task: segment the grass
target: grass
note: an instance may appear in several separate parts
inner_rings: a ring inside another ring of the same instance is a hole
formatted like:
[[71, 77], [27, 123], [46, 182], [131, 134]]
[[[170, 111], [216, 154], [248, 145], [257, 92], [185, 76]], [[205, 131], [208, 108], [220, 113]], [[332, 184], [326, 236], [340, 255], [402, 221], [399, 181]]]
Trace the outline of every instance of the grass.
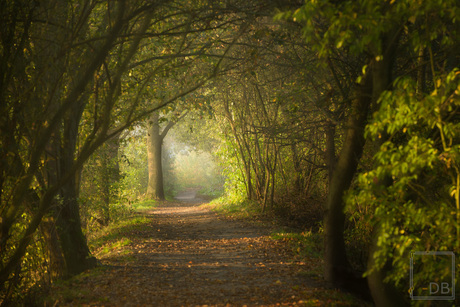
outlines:
[[156, 200], [144, 200], [131, 204], [132, 209], [136, 211], [142, 212], [143, 211], [151, 210], [157, 207], [158, 204]]
[[224, 215], [225, 216], [240, 219], [252, 219], [257, 216], [261, 214], [261, 208], [259, 204], [253, 201], [248, 200], [234, 199], [232, 200], [225, 197], [221, 197], [212, 201], [208, 204], [203, 205], [214, 211]]
[[282, 242], [287, 245], [291, 252], [293, 258], [292, 261], [302, 261], [308, 264], [308, 269], [300, 271], [298, 274], [299, 277], [310, 279], [321, 280], [323, 272], [322, 241], [322, 236], [319, 234], [311, 231], [303, 232], [293, 232], [282, 230], [276, 231], [271, 234], [271, 239]]
[[112, 224], [96, 232], [89, 237], [88, 244], [92, 250], [98, 249], [108, 244], [113, 244], [117, 241], [122, 240], [126, 235], [126, 233], [130, 233], [145, 230], [147, 226], [152, 222], [148, 217], [144, 216], [133, 216], [122, 220], [114, 224]]
[[146, 215], [142, 215], [143, 212], [156, 208], [158, 204], [156, 200], [144, 200], [132, 204], [130, 209], [138, 213], [142, 213], [140, 215], [135, 213], [113, 223], [97, 231], [88, 233], [87, 237], [88, 239], [88, 244], [91, 250], [94, 250], [102, 248], [106, 250], [111, 249], [119, 248], [130, 244], [125, 237], [127, 233], [131, 233], [145, 230], [152, 221]]
[[[132, 242], [132, 241], [126, 238], [122, 238], [122, 239], [116, 241], [110, 244], [110, 243], [104, 246], [100, 252], [96, 255], [100, 257], [106, 255], [111, 254], [115, 251], [120, 249], [123, 247], [130, 245]], [[129, 253], [129, 251], [124, 251], [124, 255], [125, 254]]]

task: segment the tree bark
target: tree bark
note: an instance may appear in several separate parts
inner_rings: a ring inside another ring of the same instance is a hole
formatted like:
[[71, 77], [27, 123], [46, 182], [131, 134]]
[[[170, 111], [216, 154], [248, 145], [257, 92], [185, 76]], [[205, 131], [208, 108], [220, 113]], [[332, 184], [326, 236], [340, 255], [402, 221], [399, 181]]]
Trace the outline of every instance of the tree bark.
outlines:
[[[25, 226], [25, 230], [19, 239], [11, 256], [4, 259], [0, 273], [0, 289], [4, 286], [6, 282], [14, 272], [19, 272], [23, 255], [26, 253], [27, 247], [45, 215], [49, 213], [51, 208], [55, 203], [57, 195], [67, 195], [62, 200], [61, 212], [70, 220], [71, 224], [64, 224], [64, 220], [56, 221], [57, 224], [66, 226], [64, 232], [59, 234], [62, 247], [66, 246], [65, 254], [67, 271], [78, 273], [85, 265], [74, 265], [72, 259], [82, 260], [85, 264], [94, 265], [94, 258], [88, 258], [89, 254], [80, 226], [77, 198], [76, 175], [83, 162], [103, 143], [109, 124], [110, 117], [105, 115], [102, 132], [98, 135], [95, 130], [94, 138], [90, 138], [85, 144], [77, 159], [74, 159], [75, 147], [64, 148], [69, 152], [55, 158], [62, 167], [59, 172], [60, 176], [56, 183], [42, 190], [38, 206], [30, 221]], [[42, 125], [34, 137], [26, 162], [28, 166], [27, 171], [18, 179], [17, 188], [11, 192], [11, 205], [7, 204], [6, 213], [2, 214], [2, 220], [12, 221], [20, 215], [23, 210], [23, 202], [33, 179], [37, 177], [40, 170], [46, 147], [51, 141], [53, 133], [61, 134], [63, 125], [71, 120], [78, 125], [80, 116], [74, 122], [74, 113], [72, 109], [82, 102], [81, 97], [95, 72], [106, 58], [121, 30], [123, 25], [126, 21], [124, 17], [125, 10], [125, 1], [120, 1], [115, 20], [100, 45], [96, 44], [96, 48], [91, 48], [92, 57], [83, 57], [89, 59], [88, 63], [80, 62], [74, 84], [65, 87], [66, 97], [60, 97], [57, 106], [46, 94], [54, 94], [44, 90], [45, 94], [39, 93], [20, 107], [26, 109], [35, 107], [38, 101], [48, 101], [44, 113], [38, 113], [37, 121], [41, 125], [44, 120], [47, 125]], [[131, 59], [143, 34], [139, 34], [133, 44], [127, 60]], [[113, 104], [108, 103], [106, 110], [106, 115], [112, 110]], [[19, 135], [15, 125], [12, 129], [8, 128], [12, 134]], [[43, 76], [39, 74], [40, 84], [45, 84]], [[53, 59], [49, 59], [49, 64], [54, 65]], [[32, 114], [35, 110], [21, 114]], [[146, 18], [146, 26], [151, 16]], [[61, 89], [53, 84], [52, 88]], [[64, 133], [65, 138], [67, 141], [67, 133]], [[54, 26], [61, 24], [50, 23]], [[77, 252], [76, 256], [70, 253]], [[82, 18], [82, 23], [87, 22]], [[44, 24], [48, 24], [46, 18]], [[55, 208], [57, 213], [59, 208]]]
[[159, 113], [153, 113], [148, 122], [147, 146], [148, 156], [148, 169], [149, 177], [147, 190], [146, 194], [147, 198], [152, 199], [163, 200], [165, 199], [163, 174], [162, 163], [162, 147], [164, 138], [170, 129], [175, 123], [174, 121], [170, 121], [160, 134]]
[[335, 145], [335, 126], [332, 122], [328, 121], [327, 125], [325, 128], [326, 141], [325, 160], [327, 165], [329, 182], [328, 181], [329, 186], [330, 186], [336, 162]]
[[48, 216], [43, 219], [40, 225], [40, 231], [44, 239], [48, 253], [48, 271], [50, 276], [50, 280], [53, 281], [65, 277], [64, 273], [66, 270], [65, 261], [59, 240], [56, 227], [56, 222], [52, 216]]
[[[405, 298], [398, 292], [394, 286], [388, 284], [383, 282], [386, 275], [385, 271], [388, 269], [388, 265], [382, 269], [376, 270], [369, 274], [367, 278], [368, 285], [371, 293], [372, 298], [376, 306], [380, 307], [393, 306], [406, 306], [411, 304], [403, 299]], [[375, 266], [375, 259], [372, 255], [380, 249], [377, 244], [378, 238], [382, 235], [380, 225], [376, 225], [373, 229], [371, 247], [370, 245], [367, 267], [370, 268]]]
[[372, 99], [372, 75], [368, 72], [363, 79], [362, 84], [358, 85], [357, 96], [353, 101], [348, 119], [346, 136], [343, 147], [339, 156], [331, 179], [325, 213], [324, 223], [325, 231], [325, 279], [339, 286], [345, 286], [349, 284], [350, 280], [354, 278], [351, 267], [347, 258], [343, 234], [345, 221], [343, 195], [349, 188], [357, 168], [358, 162], [362, 154], [365, 141], [364, 138], [364, 130], [368, 113]]
[[[67, 183], [63, 185], [59, 192], [61, 202], [54, 212], [57, 225], [59, 239], [64, 256], [66, 266], [66, 270], [63, 275], [70, 276], [80, 273], [85, 270], [96, 265], [96, 259], [92, 257], [82, 230], [81, 220], [79, 211], [77, 179], [77, 173]], [[64, 122], [64, 134], [62, 139], [59, 159], [60, 165], [60, 172], [58, 173], [57, 180], [61, 180], [62, 175], [68, 173], [73, 166], [75, 158], [76, 145], [78, 136], [78, 128], [83, 110], [82, 106], [76, 105], [71, 109], [70, 114]]]
[[73, 185], [75, 181], [73, 179], [61, 189], [61, 193], [63, 200], [62, 204], [56, 218], [59, 239], [64, 256], [66, 266], [65, 276], [72, 276], [80, 273], [89, 268], [96, 266], [96, 259], [92, 257], [87, 244], [86, 239], [82, 231], [81, 222], [79, 211], [79, 207], [75, 191], [75, 187]]
[[[399, 33], [396, 31], [392, 31], [382, 38], [382, 45], [387, 48], [382, 60], [374, 63], [373, 68], [373, 96], [376, 101], [379, 98], [382, 92], [390, 89], [392, 81], [392, 70], [395, 59], [395, 54], [398, 43]], [[392, 264], [388, 263], [382, 268], [371, 272], [367, 278], [368, 285], [373, 299], [376, 306], [404, 306], [408, 304], [394, 286], [383, 282], [386, 275], [386, 271], [390, 268]], [[367, 265], [368, 269], [374, 267], [375, 263], [374, 255], [380, 248], [377, 244], [379, 237], [383, 235], [380, 225], [378, 223], [373, 230]], [[384, 134], [381, 138], [374, 141], [375, 147], [379, 151], [380, 145], [388, 138]], [[391, 178], [386, 178], [382, 184], [388, 186], [391, 182]]]

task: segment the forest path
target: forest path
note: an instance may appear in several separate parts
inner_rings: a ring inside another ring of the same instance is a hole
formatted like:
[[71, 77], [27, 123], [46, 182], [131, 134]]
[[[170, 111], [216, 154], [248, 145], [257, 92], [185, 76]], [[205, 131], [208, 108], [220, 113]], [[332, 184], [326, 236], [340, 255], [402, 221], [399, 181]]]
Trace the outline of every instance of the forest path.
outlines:
[[189, 188], [182, 191], [180, 192], [174, 197], [176, 200], [188, 203], [196, 203], [203, 202], [203, 199], [199, 197], [197, 197], [198, 189], [196, 188]]
[[100, 258], [104, 266], [94, 274], [82, 275], [69, 286], [79, 289], [78, 298], [57, 302], [56, 306], [239, 306], [305, 306], [346, 305], [335, 299], [338, 291], [331, 289], [326, 289], [322, 283], [313, 279], [312, 269], [318, 271], [318, 259], [307, 262], [292, 261], [286, 242], [276, 241], [270, 238], [270, 229], [263, 227], [226, 219], [195, 202], [194, 196], [185, 202], [166, 202], [153, 210], [143, 214], [152, 221], [144, 229], [125, 234], [132, 242]]

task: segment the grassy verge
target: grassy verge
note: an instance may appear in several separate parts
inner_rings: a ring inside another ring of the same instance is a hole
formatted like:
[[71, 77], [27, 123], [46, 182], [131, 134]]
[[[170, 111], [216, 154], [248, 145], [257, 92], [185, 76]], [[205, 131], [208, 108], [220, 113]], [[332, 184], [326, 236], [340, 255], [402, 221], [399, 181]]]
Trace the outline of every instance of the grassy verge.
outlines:
[[88, 245], [93, 253], [94, 253], [101, 249], [104, 251], [111, 250], [124, 246], [126, 246], [130, 244], [129, 240], [125, 238], [127, 235], [144, 230], [151, 223], [151, 219], [141, 213], [154, 209], [157, 205], [157, 202], [153, 200], [145, 200], [131, 204], [130, 207], [132, 214], [107, 226], [101, 229], [87, 233]]
[[262, 211], [259, 204], [253, 201], [236, 199], [237, 200], [231, 200], [225, 197], [221, 197], [216, 199], [215, 199], [209, 203], [204, 205], [212, 210], [221, 214], [227, 217], [239, 219], [253, 219], [262, 215]]
[[157, 201], [153, 200], [144, 200], [131, 204], [132, 211], [133, 210], [140, 212], [151, 210], [155, 208], [158, 204]]

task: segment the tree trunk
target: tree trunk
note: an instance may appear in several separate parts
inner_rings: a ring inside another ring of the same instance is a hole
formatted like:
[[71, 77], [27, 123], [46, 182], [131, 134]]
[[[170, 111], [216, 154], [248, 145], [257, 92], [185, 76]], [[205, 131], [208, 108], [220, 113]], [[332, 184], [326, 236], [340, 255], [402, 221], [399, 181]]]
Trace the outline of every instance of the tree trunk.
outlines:
[[148, 121], [147, 149], [148, 153], [148, 171], [149, 175], [148, 186], [146, 196], [150, 199], [165, 200], [163, 179], [162, 162], [162, 156], [161, 158], [163, 138], [160, 134], [159, 119], [158, 113], [154, 113]]
[[290, 147], [291, 148], [293, 165], [295, 171], [293, 175], [295, 179], [294, 180], [294, 189], [295, 193], [300, 195], [303, 189], [303, 186], [301, 180], [302, 173], [302, 169], [300, 164], [300, 160], [298, 156], [296, 145], [296, 144], [292, 143]]
[[85, 237], [82, 231], [79, 209], [77, 198], [73, 185], [74, 181], [72, 179], [72, 182], [64, 186], [61, 191], [63, 202], [60, 208], [60, 211], [57, 216], [57, 222], [59, 238], [64, 256], [66, 265], [66, 270], [65, 275], [70, 276], [78, 274], [96, 265], [96, 259], [91, 256]]
[[49, 269], [50, 280], [53, 281], [64, 277], [64, 273], [66, 270], [65, 265], [65, 261], [59, 240], [56, 227], [55, 221], [52, 216], [48, 216], [43, 219], [40, 225], [40, 231], [44, 239], [48, 253]]
[[101, 164], [99, 168], [101, 174], [100, 178], [102, 207], [101, 210], [101, 224], [105, 226], [110, 223], [110, 203], [114, 202], [113, 196], [116, 195], [115, 184], [120, 180], [120, 175], [118, 158], [119, 144], [119, 138], [120, 134], [119, 134], [108, 140], [100, 149], [101, 153], [100, 160], [101, 158]]
[[[55, 217], [58, 228], [59, 239], [64, 256], [66, 265], [66, 271], [63, 275], [72, 276], [96, 265], [96, 259], [91, 256], [82, 228], [79, 210], [77, 180], [77, 173], [76, 175], [64, 185], [59, 192], [61, 203], [55, 211]], [[64, 123], [64, 135], [62, 139], [60, 161], [60, 170], [58, 180], [61, 180], [60, 176], [66, 174], [73, 166], [78, 134], [78, 127], [83, 110], [77, 105], [72, 108], [68, 118]]]
[[424, 63], [425, 53], [425, 49], [426, 48], [420, 47], [417, 63], [417, 95], [421, 95], [425, 92], [426, 88], [425, 84], [426, 82], [425, 78], [426, 72], [426, 66]]
[[[396, 290], [394, 286], [388, 284], [383, 282], [386, 275], [385, 272], [388, 268], [388, 264], [382, 269], [373, 271], [367, 278], [368, 285], [371, 292], [372, 298], [374, 302], [377, 307], [396, 306], [407, 306], [411, 304], [403, 299], [405, 298]], [[375, 266], [375, 258], [373, 257], [374, 253], [379, 250], [377, 243], [378, 239], [382, 234], [380, 229], [380, 225], [376, 225], [373, 231], [372, 236], [372, 240], [371, 245], [369, 251], [368, 263], [367, 264], [368, 269]]]
[[[382, 60], [373, 64], [373, 96], [376, 101], [383, 91], [387, 90], [391, 87], [392, 79], [392, 72], [398, 40], [399, 33], [395, 32], [389, 32], [389, 36], [383, 38], [382, 45], [386, 47], [386, 52], [383, 56]], [[400, 293], [396, 290], [394, 286], [383, 282], [386, 275], [386, 271], [391, 268], [391, 264], [387, 263], [382, 269], [374, 270], [367, 278], [368, 285], [373, 299], [376, 306], [404, 306], [408, 304]], [[378, 223], [374, 230], [367, 263], [368, 269], [375, 266], [374, 254], [381, 248], [377, 245], [378, 239], [382, 234]], [[374, 142], [378, 151], [380, 146], [388, 137], [384, 135], [379, 139]], [[388, 186], [391, 182], [391, 178], [386, 178], [382, 184]]]
[[336, 162], [335, 145], [335, 126], [332, 122], [328, 121], [328, 123], [326, 127], [325, 126], [326, 143], [325, 158], [328, 170], [329, 186], [330, 186]]
[[[71, 120], [75, 127], [75, 139], [69, 141], [75, 143], [76, 135], [80, 116], [76, 116], [71, 107], [81, 108], [79, 98], [85, 90], [94, 73], [104, 60], [113, 46], [113, 42], [122, 29], [124, 8], [124, 2], [121, 3], [117, 19], [107, 36], [100, 46], [91, 49], [93, 57], [90, 57], [88, 63], [77, 61], [79, 66], [78, 73], [75, 79], [76, 84], [65, 87], [66, 97], [56, 96], [61, 88], [60, 84], [47, 77], [47, 71], [56, 72], [61, 76], [66, 75], [64, 71], [59, 72], [60, 68], [68, 69], [54, 62], [56, 58], [44, 56], [49, 48], [45, 46], [43, 53], [31, 60], [37, 63], [41, 62], [39, 58], [44, 59], [49, 67], [38, 68], [36, 72], [45, 72], [39, 75], [41, 86], [37, 90], [37, 95], [31, 96], [30, 104], [24, 104], [26, 108], [36, 106], [32, 102], [47, 101], [45, 114], [37, 113], [38, 119], [45, 120], [50, 125], [46, 126], [35, 135], [36, 140], [30, 143], [30, 155], [25, 162], [29, 166], [26, 174], [18, 178], [18, 188], [12, 192], [12, 204], [6, 213], [6, 223], [10, 221], [12, 217], [19, 216], [23, 210], [22, 203], [29, 188], [33, 185], [32, 180], [37, 177], [45, 150], [46, 145], [53, 141], [53, 133], [62, 134], [62, 122], [66, 126]], [[2, 265], [0, 272], [0, 288], [2, 288], [13, 273], [19, 271], [22, 259], [35, 232], [39, 227], [42, 219], [52, 208], [55, 203], [57, 195], [68, 195], [62, 201], [62, 210], [56, 205], [55, 212], [63, 212], [72, 224], [67, 225], [64, 220], [56, 220], [61, 247], [68, 249], [64, 252], [66, 259], [66, 270], [78, 273], [83, 266], [74, 264], [71, 258], [77, 258], [91, 265], [95, 263], [94, 258], [91, 260], [81, 229], [76, 229], [80, 224], [75, 181], [77, 177], [70, 178], [76, 172], [74, 163], [75, 145], [71, 147], [65, 147], [66, 152], [61, 155], [53, 157], [59, 166], [63, 166], [58, 170], [59, 176], [54, 183], [42, 190], [38, 207], [31, 219], [25, 226], [25, 230], [19, 239], [12, 254]], [[48, 17], [60, 14], [67, 17], [69, 12], [63, 11], [57, 4], [61, 1], [53, 1], [51, 6], [46, 1], [38, 7], [45, 9], [47, 15], [43, 17], [43, 25], [52, 24], [55, 29], [69, 30], [66, 23], [52, 21], [50, 24]], [[62, 37], [55, 40], [44, 39], [40, 35], [34, 43], [45, 42], [49, 45], [55, 42], [63, 42], [63, 46], [69, 45], [65, 40], [67, 32]], [[100, 145], [99, 140], [84, 153], [79, 156], [78, 165], [88, 158], [90, 153]], [[64, 58], [63, 49], [59, 47], [58, 52], [60, 58]], [[72, 257], [70, 250], [80, 252], [77, 257]], [[67, 228], [60, 233], [59, 225], [63, 225]], [[86, 23], [86, 19], [81, 19], [81, 24]], [[49, 7], [54, 7], [54, 11], [48, 11]], [[63, 139], [68, 140], [66, 132]], [[37, 46], [36, 50], [43, 50]], [[76, 234], [81, 236], [70, 237]], [[29, 112], [35, 113], [35, 109]], [[73, 183], [68, 185], [69, 180]]]
[[358, 86], [356, 99], [353, 101], [348, 119], [346, 137], [331, 179], [325, 213], [324, 223], [325, 231], [325, 279], [339, 286], [345, 286], [349, 284], [350, 280], [354, 278], [351, 267], [347, 258], [343, 234], [345, 221], [343, 195], [349, 188], [357, 168], [358, 162], [361, 156], [365, 142], [364, 137], [364, 129], [368, 113], [372, 99], [372, 75], [368, 73], [364, 76], [362, 84]]

